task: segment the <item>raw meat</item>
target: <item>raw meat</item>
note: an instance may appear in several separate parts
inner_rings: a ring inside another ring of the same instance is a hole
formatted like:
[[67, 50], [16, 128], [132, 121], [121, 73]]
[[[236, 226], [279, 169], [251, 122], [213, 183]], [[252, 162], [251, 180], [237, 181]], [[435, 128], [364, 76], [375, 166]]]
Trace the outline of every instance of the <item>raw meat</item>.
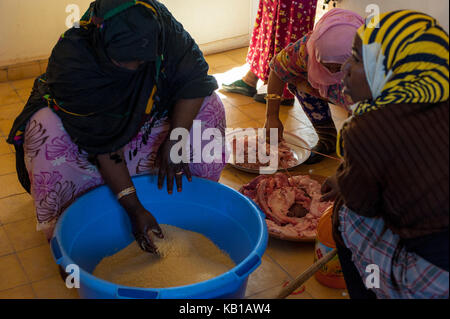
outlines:
[[266, 215], [266, 221], [268, 229], [270, 233], [277, 234], [282, 238], [314, 238], [316, 235], [317, 224], [319, 219], [327, 208], [333, 204], [331, 201], [321, 202], [321, 184], [307, 175], [301, 175], [290, 177], [283, 173], [278, 173], [274, 175], [260, 175], [241, 188], [240, 192], [254, 201], [263, 211]]
[[[235, 165], [237, 165], [248, 169], [257, 170], [261, 167], [266, 167], [273, 163], [278, 155], [278, 166], [281, 168], [290, 168], [297, 165], [297, 161], [290, 147], [286, 144], [285, 140], [278, 143], [278, 152], [273, 150], [271, 152], [269, 143], [259, 142], [257, 136], [244, 136], [238, 141], [241, 143], [236, 143], [236, 139], [233, 140], [233, 153], [235, 157]], [[261, 163], [258, 157], [258, 146], [260, 145], [266, 147], [266, 154], [270, 156], [270, 160], [266, 163]], [[249, 154], [255, 154], [255, 162], [249, 158]], [[243, 162], [240, 162], [239, 158], [243, 158]]]

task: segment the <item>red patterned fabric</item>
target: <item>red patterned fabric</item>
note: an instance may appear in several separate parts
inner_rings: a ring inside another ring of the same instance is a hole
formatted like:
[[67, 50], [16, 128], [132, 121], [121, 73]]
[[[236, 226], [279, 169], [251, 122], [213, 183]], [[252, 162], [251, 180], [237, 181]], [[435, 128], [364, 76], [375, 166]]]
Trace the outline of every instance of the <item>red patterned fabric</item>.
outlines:
[[[316, 10], [317, 0], [260, 0], [259, 7], [247, 57], [247, 62], [250, 66], [250, 70], [262, 81], [267, 82], [270, 70], [269, 63], [274, 56], [290, 43], [295, 42], [301, 38], [307, 33], [313, 29]], [[284, 98], [292, 98], [292, 94], [285, 88]]]

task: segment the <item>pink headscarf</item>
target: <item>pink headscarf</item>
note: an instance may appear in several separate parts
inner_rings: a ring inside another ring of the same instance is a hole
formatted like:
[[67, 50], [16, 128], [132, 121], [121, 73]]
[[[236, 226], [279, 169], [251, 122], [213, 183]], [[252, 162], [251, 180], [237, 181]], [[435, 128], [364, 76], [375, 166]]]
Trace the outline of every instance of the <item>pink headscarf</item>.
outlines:
[[307, 43], [308, 61], [308, 80], [312, 87], [318, 89], [322, 97], [328, 98], [328, 86], [340, 83], [343, 77], [343, 72], [332, 73], [319, 62], [343, 64], [351, 55], [352, 46], [353, 40], [358, 28], [364, 23], [363, 18], [356, 13], [351, 11], [338, 8], [334, 8], [326, 13], [318, 22], [311, 34]]

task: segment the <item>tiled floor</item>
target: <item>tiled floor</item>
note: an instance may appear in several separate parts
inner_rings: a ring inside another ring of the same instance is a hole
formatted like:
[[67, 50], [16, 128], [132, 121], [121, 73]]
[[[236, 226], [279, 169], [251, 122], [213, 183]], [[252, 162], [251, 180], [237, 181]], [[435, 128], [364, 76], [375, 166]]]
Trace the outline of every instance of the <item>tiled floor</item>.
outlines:
[[[27, 99], [33, 83], [33, 78], [12, 82], [0, 83], [0, 298], [78, 298], [76, 291], [67, 289], [61, 280], [50, 253], [48, 245], [43, 235], [35, 230], [35, 219], [31, 197], [21, 187], [15, 175], [14, 149], [4, 141], [18, 112], [19, 113]], [[247, 292], [247, 298], [274, 298], [285, 282], [293, 279], [313, 263], [313, 243], [296, 243], [270, 239], [268, 247], [261, 266], [250, 276]], [[219, 91], [218, 91], [225, 105], [229, 127], [261, 127], [264, 123], [265, 106], [248, 97]], [[239, 78], [246, 72], [245, 59], [247, 49], [243, 48], [205, 57], [210, 65], [210, 73], [215, 75], [219, 83], [227, 83]], [[286, 130], [294, 133], [306, 139], [312, 145], [317, 142], [317, 137], [304, 113], [298, 104], [293, 107], [282, 106], [280, 114]], [[304, 292], [288, 298], [347, 298], [346, 291], [326, 288], [312, 278], [306, 283]], [[243, 173], [228, 166], [223, 172], [220, 182], [236, 189], [252, 179], [254, 175]], [[331, 175], [337, 166], [335, 161], [328, 159], [318, 164], [298, 167], [297, 172]], [[346, 114], [337, 108], [332, 108], [333, 116], [338, 128], [342, 123]]]

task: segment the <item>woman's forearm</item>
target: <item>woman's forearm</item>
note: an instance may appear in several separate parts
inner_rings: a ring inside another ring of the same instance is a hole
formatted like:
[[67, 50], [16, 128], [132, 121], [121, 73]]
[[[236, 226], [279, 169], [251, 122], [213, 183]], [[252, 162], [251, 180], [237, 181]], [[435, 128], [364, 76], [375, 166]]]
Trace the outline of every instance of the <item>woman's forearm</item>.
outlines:
[[[271, 70], [269, 76], [267, 92], [269, 94], [275, 94], [281, 96], [283, 92], [285, 83], [279, 78], [273, 70]], [[267, 118], [271, 117], [275, 117], [278, 118], [279, 116], [279, 112], [281, 101], [281, 99], [274, 99], [272, 100], [268, 100], [267, 105], [266, 112], [266, 116]]]
[[174, 128], [184, 128], [190, 131], [194, 120], [197, 116], [200, 109], [203, 103], [204, 98], [197, 98], [195, 99], [181, 99], [177, 101], [174, 107], [171, 117], [170, 121], [172, 130]]
[[[100, 173], [105, 182], [110, 188], [115, 195], [128, 188], [133, 186], [133, 183], [127, 167], [124, 155], [122, 150], [108, 154], [102, 154], [97, 156], [97, 165]], [[132, 194], [122, 197], [119, 202], [129, 215], [133, 213], [142, 206], [141, 205], [136, 193], [132, 193]]]

